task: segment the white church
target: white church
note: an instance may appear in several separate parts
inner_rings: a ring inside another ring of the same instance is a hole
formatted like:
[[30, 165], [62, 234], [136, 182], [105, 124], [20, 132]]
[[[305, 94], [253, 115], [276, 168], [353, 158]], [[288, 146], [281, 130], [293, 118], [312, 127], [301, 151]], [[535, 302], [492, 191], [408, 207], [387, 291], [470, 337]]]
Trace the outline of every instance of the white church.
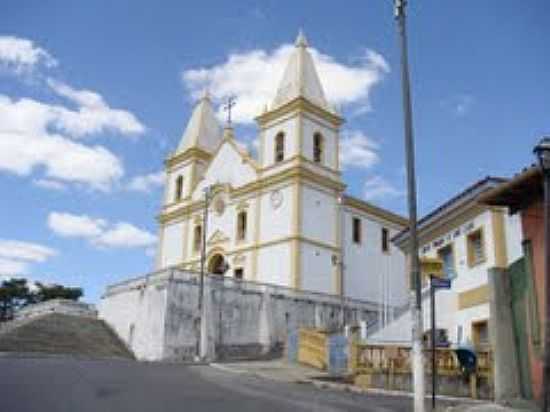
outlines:
[[[222, 128], [217, 119], [210, 99], [207, 94], [197, 103], [177, 149], [165, 160], [167, 181], [162, 209], [159, 215], [159, 241], [156, 269], [177, 268], [188, 271], [200, 271], [203, 234], [206, 240], [205, 268], [208, 272], [247, 281], [277, 285], [303, 291], [313, 291], [393, 305], [405, 304], [407, 297], [404, 254], [389, 241], [408, 224], [405, 218], [346, 194], [339, 161], [340, 129], [345, 120], [328, 104], [305, 37], [300, 33], [272, 103], [256, 119], [259, 131], [259, 147], [256, 159], [238, 144], [231, 123]], [[208, 192], [208, 216], [206, 229], [203, 224], [206, 194]]]

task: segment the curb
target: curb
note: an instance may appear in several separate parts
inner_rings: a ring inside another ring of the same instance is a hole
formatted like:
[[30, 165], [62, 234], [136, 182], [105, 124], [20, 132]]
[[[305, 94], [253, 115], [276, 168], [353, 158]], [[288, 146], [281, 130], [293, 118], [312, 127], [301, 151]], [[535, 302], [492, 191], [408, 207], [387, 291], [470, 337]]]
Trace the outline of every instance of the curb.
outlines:
[[89, 355], [77, 354], [65, 353], [67, 354], [59, 353], [35, 352], [0, 352], [0, 359], [62, 359], [85, 360], [113, 360], [120, 361], [137, 362], [135, 359], [123, 357], [105, 356], [95, 356]]

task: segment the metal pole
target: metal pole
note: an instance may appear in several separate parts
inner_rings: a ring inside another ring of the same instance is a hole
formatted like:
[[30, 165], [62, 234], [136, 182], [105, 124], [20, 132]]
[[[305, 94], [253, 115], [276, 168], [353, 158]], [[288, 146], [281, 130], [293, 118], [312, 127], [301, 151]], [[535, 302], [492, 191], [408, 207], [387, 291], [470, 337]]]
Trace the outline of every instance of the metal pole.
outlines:
[[433, 285], [433, 275], [430, 275], [430, 288], [431, 310], [431, 335], [432, 369], [432, 410], [435, 410], [436, 404], [436, 386], [437, 378], [436, 355], [436, 332], [435, 297], [435, 289]]
[[202, 324], [204, 320], [203, 312], [204, 290], [204, 284], [206, 249], [206, 238], [208, 215], [209, 193], [208, 187], [205, 192], [203, 219], [201, 238], [201, 250], [200, 273], [199, 289], [198, 310], [199, 317], [198, 328], [197, 350], [196, 354], [198, 359], [202, 359], [201, 347], [202, 343]]
[[410, 282], [415, 291], [411, 295], [411, 317], [413, 321], [412, 332], [412, 357], [414, 392], [414, 412], [424, 412], [424, 369], [422, 349], [422, 311], [421, 288], [418, 250], [416, 189], [413, 128], [412, 119], [412, 109], [409, 74], [406, 25], [406, 0], [395, 0], [395, 15], [397, 22], [401, 53], [401, 71], [405, 141], [405, 150], [407, 177], [407, 184], [409, 219], [409, 230], [410, 240], [409, 245], [410, 267]]
[[544, 350], [543, 385], [542, 384], [543, 391], [542, 395], [543, 399], [543, 412], [550, 412], [550, 170], [543, 169], [544, 187], [544, 248], [545, 252], [544, 256], [545, 274], [545, 307]]
[[344, 279], [345, 271], [345, 264], [344, 260], [345, 254], [345, 217], [343, 201], [343, 194], [338, 199], [339, 208], [341, 225], [341, 249], [339, 262], [340, 276], [341, 307], [341, 319], [342, 333], [345, 329], [345, 320], [346, 322], [345, 313], [345, 277]]

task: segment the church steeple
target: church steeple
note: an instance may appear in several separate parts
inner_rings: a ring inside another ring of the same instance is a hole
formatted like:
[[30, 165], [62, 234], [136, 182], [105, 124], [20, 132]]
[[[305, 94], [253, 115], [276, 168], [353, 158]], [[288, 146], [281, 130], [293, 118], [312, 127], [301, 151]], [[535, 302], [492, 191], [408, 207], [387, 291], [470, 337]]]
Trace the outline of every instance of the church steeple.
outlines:
[[175, 154], [181, 153], [191, 148], [196, 148], [204, 150], [211, 153], [216, 149], [222, 138], [221, 128], [215, 114], [208, 92], [206, 91], [199, 101], [194, 109], [191, 117], [183, 134]]
[[272, 103], [271, 111], [299, 97], [303, 97], [312, 103], [328, 111], [332, 111], [327, 101], [311, 55], [308, 49], [309, 45], [304, 33], [300, 30], [295, 42], [295, 48], [288, 62], [274, 99]]

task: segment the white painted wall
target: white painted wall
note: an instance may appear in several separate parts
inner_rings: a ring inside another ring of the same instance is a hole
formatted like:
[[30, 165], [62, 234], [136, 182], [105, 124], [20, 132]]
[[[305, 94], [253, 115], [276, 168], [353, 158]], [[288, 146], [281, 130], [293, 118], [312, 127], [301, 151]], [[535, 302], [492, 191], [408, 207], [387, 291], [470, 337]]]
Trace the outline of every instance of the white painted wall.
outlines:
[[177, 222], [166, 225], [163, 229], [161, 258], [162, 257], [161, 267], [165, 267], [175, 265], [181, 263], [183, 259], [183, 244], [184, 226], [182, 222]]
[[[382, 252], [382, 227], [389, 228], [389, 238], [393, 237], [399, 231], [391, 224], [357, 210], [346, 208], [344, 213], [343, 232], [344, 245], [345, 279], [344, 286], [347, 296], [379, 302], [384, 302], [384, 296], [388, 296], [388, 303], [394, 305], [402, 305], [406, 303], [407, 299], [405, 265], [405, 258], [403, 253], [390, 242], [389, 253]], [[362, 224], [362, 244], [354, 244], [352, 236], [352, 217], [360, 217]]]
[[523, 257], [523, 250], [522, 246], [523, 236], [521, 222], [521, 214], [517, 213], [513, 215], [506, 213], [505, 218], [505, 225], [506, 243], [508, 262], [510, 264]]
[[309, 291], [313, 291], [333, 294], [337, 292], [335, 288], [335, 269], [331, 261], [331, 257], [334, 252], [329, 249], [312, 245], [306, 242], [301, 242], [301, 253], [302, 289]]
[[284, 158], [287, 159], [294, 156], [299, 153], [297, 145], [297, 138], [296, 134], [297, 126], [297, 118], [295, 117], [290, 119], [284, 120], [272, 126], [267, 126], [263, 133], [263, 154], [262, 158], [263, 162], [262, 166], [268, 166], [275, 163], [275, 136], [281, 132], [285, 134], [285, 153]]
[[308, 186], [301, 186], [302, 196], [302, 234], [307, 238], [320, 241], [330, 245], [336, 246], [336, 226], [338, 206], [335, 194], [329, 194], [324, 191], [315, 189]]
[[322, 165], [336, 169], [337, 165], [337, 152], [336, 148], [338, 143], [338, 133], [331, 127], [327, 125], [323, 125], [321, 121], [317, 122], [313, 121], [308, 117], [304, 117], [302, 122], [303, 126], [302, 136], [303, 154], [309, 160], [313, 161], [313, 135], [318, 132], [323, 136], [324, 149]]
[[204, 198], [204, 188], [217, 183], [228, 183], [234, 188], [242, 186], [255, 180], [256, 178], [256, 173], [254, 169], [251, 165], [244, 161], [240, 153], [228, 142], [224, 142], [218, 152], [216, 156], [211, 162], [206, 171], [203, 179], [197, 185], [192, 196], [193, 200], [199, 200]]
[[[294, 197], [295, 193], [292, 184], [285, 186], [277, 186], [271, 187], [261, 193], [260, 239], [261, 243], [277, 240], [287, 237], [291, 234], [291, 229]], [[274, 191], [278, 191], [282, 196], [282, 202], [278, 208], [274, 207], [271, 199]]]
[[258, 251], [258, 274], [257, 281], [264, 283], [271, 283], [282, 286], [291, 287], [291, 254], [290, 250], [291, 241], [261, 248]]
[[[164, 323], [166, 304], [166, 288], [149, 287], [145, 290], [134, 290], [108, 297], [101, 300], [98, 306], [98, 312], [99, 318], [104, 319], [129, 346], [139, 360], [161, 360], [163, 355], [164, 339]], [[129, 336], [132, 325], [134, 330], [133, 336]]]

